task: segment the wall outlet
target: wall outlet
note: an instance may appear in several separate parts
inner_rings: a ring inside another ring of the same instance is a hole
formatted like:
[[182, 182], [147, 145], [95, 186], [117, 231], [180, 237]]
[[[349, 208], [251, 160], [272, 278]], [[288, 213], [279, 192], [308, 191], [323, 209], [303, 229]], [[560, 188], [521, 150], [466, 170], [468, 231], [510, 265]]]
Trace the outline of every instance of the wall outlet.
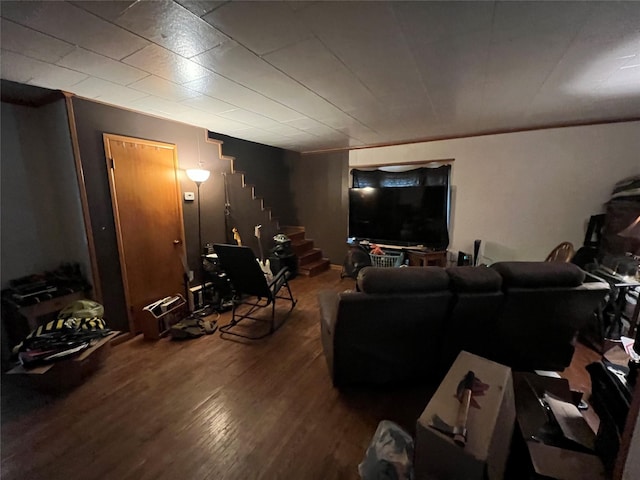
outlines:
[[184, 192], [184, 200], [187, 201], [194, 201], [195, 199], [195, 193], [193, 192]]

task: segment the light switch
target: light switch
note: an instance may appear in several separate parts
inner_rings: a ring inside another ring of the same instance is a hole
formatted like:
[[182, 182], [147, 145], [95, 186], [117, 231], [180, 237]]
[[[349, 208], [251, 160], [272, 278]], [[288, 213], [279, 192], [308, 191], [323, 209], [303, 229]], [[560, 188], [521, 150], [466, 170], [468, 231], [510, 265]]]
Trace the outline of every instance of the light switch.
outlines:
[[193, 201], [195, 200], [195, 196], [194, 192], [184, 192], [184, 200], [187, 201]]

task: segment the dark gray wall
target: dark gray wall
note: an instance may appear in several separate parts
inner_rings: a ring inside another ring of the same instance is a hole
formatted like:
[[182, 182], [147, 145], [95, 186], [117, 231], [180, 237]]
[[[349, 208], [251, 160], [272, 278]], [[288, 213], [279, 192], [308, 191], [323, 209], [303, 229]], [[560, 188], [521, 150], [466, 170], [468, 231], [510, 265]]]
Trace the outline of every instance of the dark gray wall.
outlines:
[[71, 262], [80, 264], [84, 274], [90, 277], [90, 268], [86, 238], [65, 103], [61, 95], [54, 102], [39, 106], [25, 106], [2, 102], [2, 150], [1, 203], [2, 207], [1, 224], [1, 276], [3, 289], [13, 279], [57, 268], [62, 263]]
[[296, 217], [301, 225], [305, 227], [307, 238], [314, 240], [316, 246], [322, 249], [325, 257], [329, 258], [332, 264], [342, 264], [347, 250], [346, 242], [348, 231], [348, 152], [341, 152], [295, 156], [288, 157], [287, 162], [291, 171], [291, 187]]
[[[205, 168], [211, 170], [211, 178], [200, 186], [203, 243], [225, 242], [224, 195], [223, 172], [231, 173], [230, 161], [218, 159], [218, 144], [206, 143], [207, 131], [202, 128], [157, 118], [75, 97], [73, 103], [93, 231], [104, 303], [113, 328], [128, 329], [124, 294], [111, 201], [102, 133], [109, 133], [175, 144], [177, 148], [182, 192], [197, 192], [196, 185], [186, 177], [183, 170], [196, 167], [201, 159]], [[287, 151], [222, 135], [211, 133], [209, 137], [223, 141], [222, 154], [236, 157], [236, 169], [245, 170], [247, 183], [255, 183], [257, 192], [265, 198], [265, 206], [274, 206], [285, 213], [285, 218], [292, 218], [289, 190], [289, 164], [285, 162]], [[197, 202], [183, 202], [185, 233], [189, 267], [194, 271], [196, 285], [200, 280], [200, 249], [198, 242]], [[236, 212], [240, 217], [250, 217], [253, 223], [262, 222], [260, 214], [242, 214], [245, 208], [257, 207], [258, 202], [235, 202]], [[253, 230], [247, 227], [243, 237], [252, 238]], [[262, 238], [270, 238], [273, 232], [265, 231]], [[238, 203], [244, 206], [238, 210]]]
[[[116, 236], [102, 133], [110, 133], [163, 142], [177, 145], [178, 160], [180, 169], [195, 168], [201, 158], [204, 167], [212, 171], [210, 179], [201, 186], [200, 193], [202, 204], [202, 242], [224, 242], [224, 193], [222, 172], [230, 172], [230, 162], [218, 159], [218, 145], [206, 143], [206, 130], [201, 128], [157, 118], [74, 97], [73, 103], [89, 207], [98, 263], [99, 275], [102, 287], [105, 310], [112, 328], [128, 330], [127, 318]], [[197, 202], [183, 202], [184, 223], [189, 266], [199, 279], [200, 265], [198, 239]], [[196, 187], [181, 170], [180, 175], [182, 191], [196, 192]]]
[[[84, 99], [73, 97], [73, 104], [84, 178], [87, 190], [89, 214], [91, 218], [98, 268], [97, 274], [101, 283], [106, 314], [112, 328], [128, 330], [124, 295], [102, 134], [109, 133], [177, 144], [181, 191], [196, 191], [196, 187], [184, 174], [184, 169], [196, 167], [201, 159], [204, 167], [212, 171], [211, 178], [201, 186], [203, 243], [226, 241], [224, 214], [224, 195], [223, 172], [230, 172], [230, 162], [218, 159], [218, 145], [206, 143], [206, 131], [201, 128], [144, 115]], [[281, 225], [292, 224], [306, 225], [308, 234], [334, 263], [341, 263], [344, 256], [347, 231], [347, 199], [348, 153], [342, 153], [301, 157], [296, 153], [212, 133], [211, 137], [223, 140], [223, 154], [236, 157], [236, 168], [245, 172], [247, 182], [255, 184], [257, 195], [263, 196], [266, 207], [271, 206]], [[183, 202], [183, 206], [188, 263], [199, 281], [199, 260], [197, 202]], [[19, 125], [9, 122], [11, 136], [21, 135]], [[82, 225], [82, 219], [77, 210], [74, 215], [78, 226]], [[77, 202], [79, 196], [75, 185], [72, 197]], [[263, 238], [269, 238], [273, 232], [264, 231]], [[33, 215], [33, 210], [26, 208], [25, 215]], [[56, 130], [56, 138], [64, 136], [62, 132]], [[7, 157], [3, 154], [3, 168]], [[17, 145], [9, 141], [8, 147]], [[259, 216], [254, 219], [254, 223], [260, 220]], [[66, 120], [58, 123], [66, 125]]]
[[255, 186], [256, 197], [263, 197], [265, 207], [271, 208], [273, 217], [277, 218], [281, 226], [296, 224], [295, 212], [291, 202], [290, 177], [290, 168], [286, 160], [287, 156], [294, 153], [278, 148], [255, 143], [223, 135], [210, 132], [208, 137], [223, 141], [223, 154], [235, 157], [234, 165], [236, 171], [244, 173], [246, 183]]

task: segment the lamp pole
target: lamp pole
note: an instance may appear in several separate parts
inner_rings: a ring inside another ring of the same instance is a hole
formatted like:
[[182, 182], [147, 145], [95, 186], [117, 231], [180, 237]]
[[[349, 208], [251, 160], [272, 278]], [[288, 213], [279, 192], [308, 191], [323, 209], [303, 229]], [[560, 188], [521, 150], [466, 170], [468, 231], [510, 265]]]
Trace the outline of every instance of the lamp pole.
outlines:
[[201, 206], [200, 187], [202, 183], [201, 181], [196, 181], [197, 190], [198, 212], [198, 256], [200, 275], [201, 287], [200, 291], [202, 303], [200, 308], [205, 308], [205, 294], [206, 286], [205, 273], [202, 256], [203, 252], [202, 236], [201, 225]]
[[205, 279], [204, 276], [204, 268], [202, 256], [202, 242], [201, 219], [201, 206], [200, 187], [202, 183], [208, 179], [210, 175], [210, 171], [199, 168], [197, 169], [190, 169], [186, 171], [187, 176], [197, 185], [197, 198], [198, 208], [197, 212], [198, 216], [198, 252], [197, 261], [199, 262], [199, 266], [201, 286], [201, 296], [204, 304]]
[[200, 270], [201, 280], [204, 290], [204, 272], [202, 260], [201, 256], [203, 250], [202, 243], [201, 220], [201, 210], [200, 187], [202, 182], [196, 180], [197, 192], [197, 198], [198, 206], [197, 210], [198, 220], [198, 254], [200, 262]]

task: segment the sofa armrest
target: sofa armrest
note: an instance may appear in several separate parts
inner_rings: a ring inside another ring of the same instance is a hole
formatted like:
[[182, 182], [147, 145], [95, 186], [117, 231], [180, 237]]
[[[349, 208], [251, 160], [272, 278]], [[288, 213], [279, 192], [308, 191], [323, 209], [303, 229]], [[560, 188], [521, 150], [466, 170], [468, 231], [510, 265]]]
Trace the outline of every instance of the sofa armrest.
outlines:
[[332, 291], [320, 291], [318, 294], [318, 302], [320, 310], [321, 324], [322, 329], [327, 331], [331, 336], [335, 330], [335, 326], [337, 319], [339, 300], [339, 293]]

